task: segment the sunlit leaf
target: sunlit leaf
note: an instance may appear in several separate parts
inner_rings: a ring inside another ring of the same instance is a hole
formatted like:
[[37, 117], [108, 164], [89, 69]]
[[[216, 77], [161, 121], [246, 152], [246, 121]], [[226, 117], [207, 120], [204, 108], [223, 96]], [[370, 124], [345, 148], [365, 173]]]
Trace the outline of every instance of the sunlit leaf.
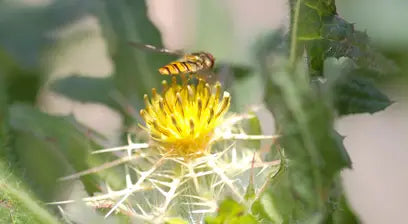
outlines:
[[258, 223], [254, 217], [246, 212], [246, 208], [242, 205], [231, 199], [225, 199], [225, 200], [221, 202], [218, 212], [217, 216], [213, 217], [207, 216], [205, 219], [205, 223], [210, 224], [239, 224], [243, 223], [250, 224], [256, 224]]
[[165, 224], [188, 224], [188, 222], [180, 218], [173, 218], [171, 219], [166, 221]]

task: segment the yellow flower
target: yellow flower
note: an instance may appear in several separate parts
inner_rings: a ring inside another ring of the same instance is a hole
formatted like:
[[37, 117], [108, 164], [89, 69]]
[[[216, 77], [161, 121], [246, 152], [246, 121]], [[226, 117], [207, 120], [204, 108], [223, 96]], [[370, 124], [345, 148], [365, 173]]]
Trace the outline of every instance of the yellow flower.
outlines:
[[224, 91], [222, 99], [220, 99], [221, 91], [221, 84], [217, 82], [216, 84], [211, 85], [202, 79], [198, 79], [198, 84], [189, 84], [185, 82], [181, 85], [176, 83], [176, 78], [174, 77], [170, 86], [168, 86], [166, 81], [163, 81], [163, 91], [162, 95], [158, 94], [156, 90], [152, 88], [152, 96], [150, 101], [146, 94], [144, 97], [146, 108], [140, 111], [140, 113], [145, 122], [145, 127], [151, 137], [165, 152], [175, 156], [181, 156], [187, 158], [192, 158], [207, 154], [211, 145], [215, 128], [222, 122], [223, 116], [228, 109], [230, 104], [230, 94]]

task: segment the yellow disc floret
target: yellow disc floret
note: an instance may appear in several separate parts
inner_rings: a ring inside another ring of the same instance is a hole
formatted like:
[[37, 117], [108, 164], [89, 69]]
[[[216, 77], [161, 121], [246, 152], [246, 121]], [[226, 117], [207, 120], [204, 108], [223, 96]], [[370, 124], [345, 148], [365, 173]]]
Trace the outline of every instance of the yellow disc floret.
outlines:
[[156, 90], [152, 88], [152, 96], [150, 101], [147, 95], [143, 96], [147, 107], [139, 112], [145, 121], [147, 130], [154, 141], [163, 149], [170, 154], [177, 156], [187, 157], [195, 157], [206, 154], [209, 150], [213, 137], [214, 130], [222, 121], [223, 116], [228, 109], [230, 104], [230, 96], [228, 92], [224, 92], [221, 100], [221, 86], [219, 82], [212, 86], [205, 81], [200, 79], [197, 84], [189, 84], [185, 83], [181, 85], [177, 83], [174, 77], [172, 83], [169, 87], [166, 81], [163, 81], [163, 95], [158, 94]]

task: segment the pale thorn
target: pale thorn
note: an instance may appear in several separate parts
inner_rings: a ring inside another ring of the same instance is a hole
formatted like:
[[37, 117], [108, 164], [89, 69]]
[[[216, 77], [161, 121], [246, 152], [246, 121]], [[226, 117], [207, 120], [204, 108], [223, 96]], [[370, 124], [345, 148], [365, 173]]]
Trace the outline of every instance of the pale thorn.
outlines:
[[126, 185], [129, 189], [133, 184], [132, 183], [131, 177], [129, 173], [129, 169], [128, 166], [125, 166], [125, 175]]
[[216, 211], [216, 209], [209, 209], [205, 210], [192, 210], [191, 213], [195, 214], [199, 214], [212, 213]]
[[120, 151], [128, 150], [126, 151], [140, 149], [149, 148], [149, 144], [145, 143], [132, 143], [132, 144], [116, 147], [109, 148], [105, 149], [97, 150], [90, 153], [92, 154], [96, 154], [109, 152]]
[[[189, 179], [187, 178], [183, 178], [183, 179], [180, 184], [180, 186], [184, 185], [185, 183], [189, 181]], [[186, 190], [187, 189], [183, 189], [182, 191]]]
[[76, 202], [76, 200], [67, 200], [63, 201], [58, 201], [45, 203], [48, 205], [61, 205], [68, 204]]
[[170, 179], [174, 178], [174, 175], [164, 174], [166, 173], [162, 173], [156, 172], [158, 173], [154, 173], [154, 176], [165, 178]]
[[134, 171], [136, 174], [136, 175], [140, 177], [142, 175], [142, 171], [136, 167], [130, 167], [130, 169]]
[[274, 161], [263, 163], [265, 165], [261, 166], [262, 168], [258, 173], [256, 176], [258, 176], [267, 169], [271, 167], [272, 166], [280, 165], [280, 160], [276, 160]]
[[113, 192], [114, 192], [107, 182], [105, 183], [106, 189], [108, 193], [109, 194]]
[[[174, 197], [178, 197], [180, 195], [189, 188], [186, 187], [178, 191], [176, 191], [176, 194], [175, 192]], [[181, 186], [187, 181], [183, 181], [179, 183], [179, 186]]]
[[233, 149], [231, 151], [231, 161], [232, 163], [236, 163], [237, 161], [237, 154], [236, 149], [234, 146]]
[[70, 221], [62, 207], [59, 205], [57, 207], [60, 212], [62, 217], [66, 223], [71, 224], [72, 224], [74, 223]]
[[202, 169], [207, 167], [205, 163], [201, 163], [203, 164], [200, 164], [196, 166], [195, 165], [195, 169]]
[[221, 138], [224, 140], [274, 140], [282, 136], [278, 135], [248, 135], [244, 133], [236, 134], [225, 132], [222, 136]]
[[150, 201], [149, 201], [147, 197], [144, 197], [145, 201], [148, 206], [148, 207], [153, 208], [154, 207]]
[[205, 167], [206, 165], [206, 163], [209, 157], [212, 157], [212, 155], [207, 155], [209, 156], [204, 156], [196, 159], [193, 163], [189, 163], [194, 167], [196, 168]]
[[131, 157], [123, 157], [112, 161], [107, 163], [105, 163], [99, 166], [95, 167], [69, 175], [58, 179], [60, 181], [64, 181], [78, 178], [83, 176], [101, 171], [127, 162], [135, 159], [139, 158], [139, 155], [134, 155]]
[[275, 160], [271, 161], [265, 162], [260, 161], [262, 162], [257, 162], [254, 164], [254, 168], [256, 168], [263, 167], [261, 168], [267, 167], [268, 169], [268, 167], [280, 165], [281, 161], [279, 160]]
[[197, 202], [183, 203], [189, 205], [190, 205], [194, 207], [207, 207], [205, 208], [192, 210], [195, 211], [206, 211], [215, 212], [217, 208], [217, 205], [216, 200], [212, 200], [206, 199], [204, 200], [202, 199], [200, 200], [204, 202]]
[[184, 162], [182, 161], [178, 158], [169, 157], [164, 159], [168, 160], [173, 161], [182, 165], [186, 167], [188, 167], [188, 165]]
[[133, 143], [133, 142], [131, 138], [131, 135], [129, 134], [127, 134], [127, 139], [128, 145], [134, 144]]
[[[195, 173], [196, 178], [197, 177], [201, 177], [207, 175], [214, 174], [214, 171], [210, 170], [211, 171], [203, 171]], [[190, 177], [189, 175], [188, 177]]]
[[198, 179], [196, 174], [194, 170], [194, 168], [191, 163], [187, 164], [189, 165], [188, 168], [189, 174], [188, 172], [189, 178], [190, 176], [193, 180], [194, 185], [197, 192], [200, 192], [200, 188], [198, 183]]
[[[136, 203], [136, 205], [140, 211], [144, 216], [147, 216], [147, 214], [144, 210], [140, 205], [139, 203]], [[136, 214], [136, 211], [135, 212]]]
[[[168, 182], [157, 180], [152, 178], [148, 178], [148, 180], [156, 184], [159, 184], [167, 187], [171, 187], [172, 186], [172, 182]], [[173, 176], [172, 181], [174, 178]]]
[[[120, 197], [127, 194], [127, 192], [131, 191], [132, 193], [145, 190], [149, 190], [152, 188], [148, 187], [138, 187], [137, 189], [133, 186], [132, 188], [128, 188], [121, 190], [117, 191], [113, 191], [113, 189], [110, 193], [94, 196], [90, 197], [82, 198], [82, 201], [87, 202], [96, 202], [98, 201], [110, 199], [111, 200], [115, 198]], [[66, 201], [62, 201], [50, 202], [46, 204], [53, 205], [68, 204], [78, 202], [75, 200], [64, 200]]]
[[155, 182], [148, 179], [152, 184], [154, 187], [154, 189], [158, 190], [165, 198], [167, 196], [167, 192], [165, 191], [155, 183]]
[[235, 148], [235, 146], [234, 148], [235, 143], [232, 143], [231, 145], [227, 147], [222, 151], [217, 153], [211, 154], [208, 156], [208, 160], [213, 160], [213, 159], [217, 160], [221, 158], [221, 156], [223, 156], [227, 152], [232, 149]]
[[176, 194], [176, 191], [179, 186], [180, 182], [180, 180], [179, 178], [175, 178], [172, 182], [172, 186], [171, 186], [169, 191], [167, 193], [165, 197], [166, 197], [166, 200], [162, 208], [160, 209], [163, 209], [163, 214], [167, 209], [167, 208], [172, 200], [173, 200]]
[[189, 195], [185, 194], [187, 195], [181, 195], [181, 197], [185, 197], [189, 198], [196, 199], [204, 201], [208, 201], [208, 199], [206, 198], [195, 195]]
[[127, 205], [127, 207], [130, 211], [132, 215], [137, 214], [136, 210], [134, 209], [135, 208]]
[[256, 115], [246, 114], [239, 115], [233, 114], [233, 115], [226, 119], [225, 120], [223, 123], [223, 126], [228, 127], [230, 127], [243, 120], [250, 119], [254, 118], [255, 116]]
[[244, 192], [246, 188], [243, 183], [240, 179], [237, 179], [233, 180], [233, 182], [239, 184], [242, 190], [243, 188]]
[[255, 176], [257, 177], [263, 173], [263, 172], [269, 167], [266, 166], [262, 167], [262, 168]]
[[126, 189], [126, 193], [120, 201], [116, 203], [114, 207], [105, 215], [105, 218], [109, 217], [110, 214], [115, 211], [118, 207], [122, 203], [134, 192], [140, 189], [141, 187], [141, 185], [147, 178], [152, 173], [158, 168], [163, 160], [159, 160], [158, 162], [157, 160], [156, 166], [154, 166], [150, 169], [147, 171], [145, 171], [141, 172], [141, 176], [135, 184], [130, 188]]
[[[130, 145], [134, 144], [131, 139], [131, 135], [129, 133], [127, 136], [128, 145]], [[132, 149], [131, 148], [127, 148], [128, 157], [131, 157], [132, 151], [131, 153]]]
[[208, 205], [210, 204], [207, 202], [183, 202], [185, 203], [180, 203], [183, 204], [187, 205], [200, 206], [205, 206], [209, 207]]
[[239, 202], [245, 201], [243, 197], [234, 186], [232, 181], [225, 175], [224, 170], [223, 170], [217, 166], [213, 160], [209, 160], [208, 163], [208, 164], [221, 179], [230, 189], [235, 195], [239, 200]]
[[104, 217], [106, 220], [107, 216], [108, 218], [121, 204], [133, 193], [130, 191], [124, 195], [121, 200], [118, 201], [110, 210]]
[[210, 186], [215, 187], [216, 187], [221, 184], [225, 184], [222, 179], [220, 179], [216, 181], [215, 179], [212, 185]]
[[212, 213], [216, 211], [217, 207], [216, 203], [214, 202], [216, 201], [212, 202], [208, 201], [210, 202], [198, 203], [183, 203], [186, 205], [193, 207], [202, 207], [201, 209], [195, 208], [196, 209], [191, 208], [191, 213], [195, 214], [202, 213]]
[[[144, 151], [138, 151], [134, 153], [136, 154], [131, 156], [139, 155], [142, 158], [146, 160], [148, 162], [152, 164], [155, 164], [157, 160], [156, 157], [149, 155], [148, 154], [143, 152]], [[128, 156], [124, 157], [127, 158], [127, 157]]]

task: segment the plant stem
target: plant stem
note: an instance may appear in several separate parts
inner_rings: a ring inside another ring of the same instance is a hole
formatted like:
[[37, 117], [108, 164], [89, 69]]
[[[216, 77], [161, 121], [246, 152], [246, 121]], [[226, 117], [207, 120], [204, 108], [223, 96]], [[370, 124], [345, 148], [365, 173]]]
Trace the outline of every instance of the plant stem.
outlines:
[[293, 18], [291, 25], [292, 32], [291, 33], [290, 56], [289, 54], [289, 63], [292, 69], [295, 67], [297, 56], [297, 41], [298, 23], [300, 7], [300, 4], [302, 0], [297, 0], [295, 6], [293, 10], [294, 15]]

